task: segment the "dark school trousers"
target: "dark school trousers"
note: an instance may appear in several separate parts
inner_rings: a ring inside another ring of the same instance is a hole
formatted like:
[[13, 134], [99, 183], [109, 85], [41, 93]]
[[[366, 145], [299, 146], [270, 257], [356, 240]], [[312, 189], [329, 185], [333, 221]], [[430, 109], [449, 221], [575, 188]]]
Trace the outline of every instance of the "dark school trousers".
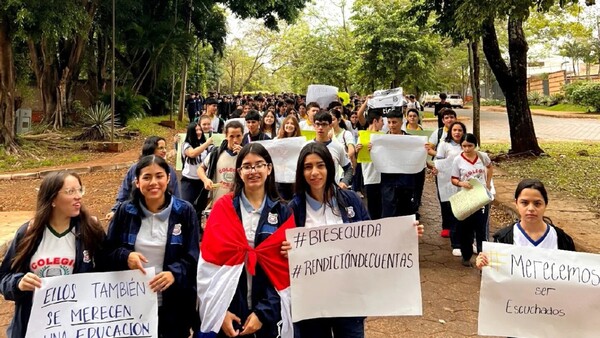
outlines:
[[460, 239], [457, 227], [458, 220], [455, 217], [453, 213], [451, 208], [451, 204], [449, 201], [443, 202], [440, 201], [441, 214], [442, 218], [442, 229], [446, 229], [450, 230], [450, 236], [451, 244], [452, 248], [460, 248]]
[[473, 254], [473, 236], [475, 233], [475, 237], [477, 244], [477, 251], [481, 253], [482, 247], [482, 242], [487, 240], [486, 234], [487, 220], [489, 213], [489, 205], [487, 205], [462, 221], [457, 222], [459, 231], [461, 252], [463, 260], [470, 260]]
[[372, 220], [380, 219], [382, 214], [382, 205], [381, 184], [369, 184], [364, 186], [366, 195], [367, 203], [367, 209]]
[[381, 185], [382, 205], [382, 218], [416, 214], [414, 207], [413, 196], [414, 198], [414, 175], [406, 174], [385, 174], [381, 173]]
[[295, 336], [297, 338], [364, 338], [364, 321], [365, 317], [337, 317], [335, 318], [320, 318], [304, 320], [294, 324]]

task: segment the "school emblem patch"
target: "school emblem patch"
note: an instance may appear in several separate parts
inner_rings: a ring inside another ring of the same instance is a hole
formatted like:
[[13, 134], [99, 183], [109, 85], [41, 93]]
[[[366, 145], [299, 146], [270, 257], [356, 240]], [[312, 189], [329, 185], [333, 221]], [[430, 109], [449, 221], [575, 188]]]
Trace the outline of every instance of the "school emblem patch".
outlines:
[[354, 218], [355, 216], [355, 212], [352, 206], [350, 206], [346, 208], [347, 213], [349, 218]]
[[267, 220], [269, 224], [277, 224], [278, 222], [278, 215], [274, 213], [269, 213], [268, 216]]
[[181, 231], [182, 225], [180, 224], [175, 224], [175, 226], [174, 226], [172, 234], [175, 236], [177, 236], [181, 235]]
[[88, 250], [83, 250], [82, 254], [83, 256], [83, 262], [86, 263], [90, 263], [91, 261], [90, 256]]

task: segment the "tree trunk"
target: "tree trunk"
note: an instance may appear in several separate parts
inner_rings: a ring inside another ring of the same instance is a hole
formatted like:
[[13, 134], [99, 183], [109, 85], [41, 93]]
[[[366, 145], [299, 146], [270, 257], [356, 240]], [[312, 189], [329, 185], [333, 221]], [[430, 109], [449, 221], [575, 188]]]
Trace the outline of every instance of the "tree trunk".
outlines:
[[480, 100], [481, 96], [480, 85], [480, 60], [478, 52], [478, 39], [469, 42], [468, 46], [470, 69], [471, 88], [472, 92], [473, 102], [473, 134], [478, 138], [476, 139], [481, 140], [480, 129]]
[[4, 145], [5, 148], [8, 153], [18, 152], [18, 148], [15, 141], [15, 131], [14, 127], [15, 119], [15, 74], [14, 61], [11, 38], [10, 37], [8, 18], [0, 18], [0, 144]]
[[544, 153], [538, 144], [527, 98], [527, 56], [528, 46], [524, 34], [521, 20], [509, 18], [508, 27], [510, 68], [506, 63], [501, 54], [493, 21], [487, 21], [483, 27], [483, 49], [489, 64], [505, 96], [510, 133], [511, 143], [510, 153], [517, 154], [523, 154], [528, 153], [536, 156]]

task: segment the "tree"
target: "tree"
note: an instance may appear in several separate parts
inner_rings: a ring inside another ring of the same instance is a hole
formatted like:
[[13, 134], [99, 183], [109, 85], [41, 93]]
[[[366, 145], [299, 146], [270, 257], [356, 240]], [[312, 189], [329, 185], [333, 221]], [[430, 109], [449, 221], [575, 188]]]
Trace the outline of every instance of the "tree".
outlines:
[[409, 12], [409, 1], [383, 0], [372, 1], [368, 0], [359, 0], [354, 3], [354, 14], [350, 19], [355, 28], [353, 34], [356, 40], [355, 54], [360, 57], [355, 67], [357, 75], [357, 81], [365, 90], [372, 91], [379, 88], [387, 88], [401, 86], [411, 88], [418, 94], [423, 89], [434, 85], [435, 64], [442, 52], [442, 45], [439, 36], [417, 26]]
[[17, 151], [15, 140], [14, 120], [15, 114], [14, 108], [15, 90], [15, 73], [13, 53], [11, 40], [12, 36], [9, 23], [9, 19], [6, 13], [0, 12], [0, 123], [0, 142], [9, 153]]
[[[505, 96], [511, 137], [511, 153], [526, 153], [536, 155], [543, 153], [538, 143], [535, 132], [527, 97], [527, 57], [528, 45], [523, 27], [523, 23], [527, 20], [532, 10], [547, 11], [555, 4], [565, 5], [575, 0], [557, 0], [504, 1], [493, 2], [474, 0], [424, 0], [414, 6], [414, 11], [422, 14], [420, 22], [424, 25], [429, 14], [435, 14], [434, 28], [458, 41], [481, 36], [484, 54]], [[495, 23], [496, 20], [505, 20], [508, 34], [508, 63], [504, 58], [500, 49]]]

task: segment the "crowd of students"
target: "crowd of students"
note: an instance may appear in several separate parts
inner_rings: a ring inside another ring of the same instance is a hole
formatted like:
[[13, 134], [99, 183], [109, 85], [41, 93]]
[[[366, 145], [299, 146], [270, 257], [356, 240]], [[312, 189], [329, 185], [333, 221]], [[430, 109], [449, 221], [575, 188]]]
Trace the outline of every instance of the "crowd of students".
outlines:
[[[392, 109], [384, 116], [381, 111], [367, 109], [367, 101], [353, 96], [350, 106], [333, 101], [325, 110], [313, 101], [305, 105], [303, 96], [288, 95], [279, 97], [257, 97], [242, 102], [239, 110], [220, 112], [217, 98], [206, 98], [201, 109], [193, 112], [182, 149], [183, 168], [180, 183], [174, 169], [166, 161], [166, 141], [158, 136], [145, 140], [139, 161], [127, 173], [117, 195], [117, 202], [105, 218], [110, 222], [106, 235], [97, 219], [88, 214], [82, 202], [84, 190], [80, 177], [76, 173], [62, 172], [46, 176], [39, 189], [36, 216], [19, 229], [0, 267], [0, 293], [15, 303], [15, 314], [8, 330], [8, 338], [25, 337], [32, 301], [32, 291], [41, 286], [41, 278], [62, 274], [155, 268], [156, 274], [149, 286], [158, 295], [159, 337], [188, 337], [192, 331], [200, 334], [209, 321], [196, 302], [213, 302], [222, 298], [212, 284], [201, 282], [199, 263], [204, 261], [201, 246], [211, 247], [223, 232], [240, 234], [239, 253], [258, 247], [289, 219], [299, 227], [312, 227], [415, 214], [418, 218], [426, 172], [445, 179], [436, 179], [442, 219], [441, 237], [449, 237], [453, 255], [462, 257], [462, 264], [470, 267], [472, 254], [477, 251], [476, 265], [480, 268], [489, 263], [480, 243], [489, 239], [489, 205], [460, 222], [453, 215], [447, 199], [459, 189], [472, 189], [469, 179], [475, 179], [493, 192], [493, 169], [489, 156], [477, 150], [478, 141], [457, 118], [453, 110], [445, 108], [438, 112], [443, 126], [433, 132], [425, 148], [432, 160], [418, 174], [379, 173], [372, 163], [357, 164], [356, 154], [366, 146], [358, 142], [358, 131], [385, 132], [400, 137], [421, 128], [419, 106]], [[277, 337], [281, 329], [282, 305], [267, 265], [257, 265], [243, 269], [214, 335], [221, 336]], [[506, 243], [567, 250], [575, 250], [571, 238], [543, 216], [548, 200], [544, 185], [536, 180], [524, 180], [517, 188], [514, 198], [522, 220], [495, 234], [494, 240]], [[265, 147], [255, 141], [301, 136], [301, 130], [313, 130], [316, 136], [303, 147], [297, 161], [295, 184], [275, 182], [274, 164]], [[364, 318], [321, 318], [294, 323], [295, 337], [364, 337]], [[36, 268], [34, 262], [47, 257], [64, 257], [68, 263]], [[281, 239], [279, 256], [286, 258], [291, 245]], [[217, 132], [225, 135], [221, 144], [215, 142]], [[422, 236], [423, 226], [417, 221], [414, 228]], [[204, 230], [200, 218], [210, 212]], [[239, 120], [225, 121], [237, 117], [244, 118], [245, 126]]]

